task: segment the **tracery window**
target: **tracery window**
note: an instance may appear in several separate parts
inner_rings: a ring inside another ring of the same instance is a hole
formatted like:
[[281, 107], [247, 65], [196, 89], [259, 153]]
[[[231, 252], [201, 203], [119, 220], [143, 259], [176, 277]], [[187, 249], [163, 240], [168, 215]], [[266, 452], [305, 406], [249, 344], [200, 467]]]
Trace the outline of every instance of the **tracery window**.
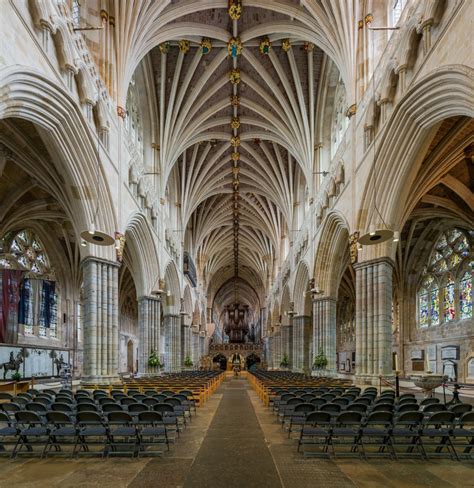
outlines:
[[342, 140], [348, 126], [348, 119], [346, 116], [347, 105], [346, 96], [346, 92], [344, 84], [341, 78], [337, 85], [335, 95], [333, 122], [331, 132], [331, 157], [334, 156]]
[[139, 104], [139, 94], [133, 77], [132, 79], [127, 93], [126, 108], [126, 112], [125, 125], [131, 139], [134, 143], [139, 154], [143, 156], [143, 130]]
[[393, 0], [393, 5], [391, 15], [392, 21], [392, 25], [395, 26], [398, 22], [402, 14], [404, 6], [405, 6], [406, 2], [406, 0]]
[[0, 255], [0, 273], [14, 271], [19, 274], [17, 294], [15, 301], [18, 305], [16, 324], [23, 326], [25, 335], [35, 335], [35, 326], [37, 326], [37, 334], [41, 337], [57, 337], [57, 324], [58, 290], [57, 283], [54, 277], [54, 271], [51, 266], [43, 245], [34, 232], [30, 230], [22, 230], [16, 234], [4, 236], [3, 242], [9, 243], [6, 254]]
[[474, 231], [468, 232], [457, 228], [453, 228], [441, 234], [432, 251], [426, 271], [421, 280], [417, 295], [418, 313], [418, 327], [436, 326], [442, 323], [448, 324], [453, 321], [472, 318], [472, 277], [474, 265], [472, 250]]
[[81, 17], [80, 12], [80, 1], [78, 0], [72, 0], [71, 9], [72, 18], [74, 26], [77, 27], [79, 26]]

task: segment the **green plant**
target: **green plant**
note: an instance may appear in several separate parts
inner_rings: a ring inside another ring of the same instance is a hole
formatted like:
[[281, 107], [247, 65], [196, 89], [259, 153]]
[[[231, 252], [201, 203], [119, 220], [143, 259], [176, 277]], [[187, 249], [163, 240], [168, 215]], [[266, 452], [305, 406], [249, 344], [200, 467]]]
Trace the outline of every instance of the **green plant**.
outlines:
[[148, 359], [148, 365], [151, 367], [155, 367], [162, 368], [163, 366], [163, 364], [161, 363], [159, 358], [155, 350], [153, 349], [152, 349]]
[[325, 369], [328, 363], [327, 357], [322, 349], [320, 349], [318, 354], [314, 359], [313, 366], [317, 369]]
[[16, 381], [20, 381], [22, 377], [22, 375], [18, 372], [14, 372], [16, 373], [13, 373], [11, 377], [12, 379], [12, 380]]
[[187, 355], [184, 361], [184, 366], [187, 367], [192, 367], [193, 365], [193, 363], [189, 355]]
[[280, 363], [280, 367], [288, 367], [289, 365], [289, 360], [287, 355], [285, 354], [282, 359]]

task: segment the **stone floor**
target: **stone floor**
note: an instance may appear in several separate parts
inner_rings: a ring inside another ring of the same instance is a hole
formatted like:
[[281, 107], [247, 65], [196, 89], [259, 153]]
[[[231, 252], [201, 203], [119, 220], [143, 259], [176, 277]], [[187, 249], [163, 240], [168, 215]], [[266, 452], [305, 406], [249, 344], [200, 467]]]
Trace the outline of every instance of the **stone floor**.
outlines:
[[173, 488], [235, 488], [352, 487], [420, 487], [474, 487], [474, 463], [461, 463], [449, 461], [399, 461], [344, 459], [330, 460], [304, 459], [296, 453], [294, 441], [287, 438], [267, 408], [264, 408], [245, 378], [227, 380], [205, 405], [198, 410], [198, 414], [169, 453], [161, 458], [141, 458], [137, 460], [123, 458], [107, 459], [83, 458], [76, 460], [54, 457], [45, 460], [26, 458], [16, 460], [0, 459], [0, 488], [40, 487], [85, 488], [93, 487], [134, 488], [158, 487]]

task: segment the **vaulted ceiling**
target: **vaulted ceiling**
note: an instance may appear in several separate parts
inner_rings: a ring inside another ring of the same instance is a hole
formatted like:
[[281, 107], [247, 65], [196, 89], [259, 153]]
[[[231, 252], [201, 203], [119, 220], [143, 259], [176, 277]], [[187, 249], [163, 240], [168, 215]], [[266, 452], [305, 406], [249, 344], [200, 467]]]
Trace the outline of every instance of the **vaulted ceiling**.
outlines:
[[[167, 24], [171, 38], [150, 51], [149, 57], [155, 85], [160, 152], [160, 170], [170, 199], [180, 207], [182, 228], [186, 228], [187, 249], [194, 258], [211, 300], [218, 291], [221, 307], [235, 300], [235, 292], [238, 288], [238, 301], [255, 306], [257, 297], [263, 301], [266, 288], [280, 254], [281, 243], [295, 230], [295, 209], [304, 203], [305, 194], [312, 180], [318, 86], [324, 53], [302, 35], [295, 35], [291, 18], [286, 14], [262, 8], [244, 6], [241, 15], [230, 16], [227, 8], [212, 8], [175, 18]], [[177, 1], [167, 8], [176, 12]], [[292, 25], [291, 34], [284, 29]], [[240, 286], [234, 286], [238, 276]]]

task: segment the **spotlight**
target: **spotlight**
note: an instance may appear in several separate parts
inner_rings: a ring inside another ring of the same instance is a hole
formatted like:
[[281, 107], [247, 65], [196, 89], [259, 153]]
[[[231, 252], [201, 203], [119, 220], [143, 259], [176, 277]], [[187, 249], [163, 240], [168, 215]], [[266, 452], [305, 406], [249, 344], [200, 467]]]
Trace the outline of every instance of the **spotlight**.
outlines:
[[392, 230], [384, 229], [371, 229], [368, 234], [363, 235], [359, 239], [359, 243], [364, 246], [369, 245], [373, 245], [382, 243], [390, 239], [394, 236], [394, 232]]
[[395, 231], [393, 237], [393, 242], [399, 242], [400, 240], [400, 233], [399, 231]]
[[80, 234], [83, 240], [95, 245], [104, 246], [109, 246], [114, 245], [115, 239], [109, 235], [103, 232], [91, 228], [90, 230], [84, 231]]
[[83, 239], [81, 239], [81, 247], [85, 247], [87, 246], [87, 242]]

